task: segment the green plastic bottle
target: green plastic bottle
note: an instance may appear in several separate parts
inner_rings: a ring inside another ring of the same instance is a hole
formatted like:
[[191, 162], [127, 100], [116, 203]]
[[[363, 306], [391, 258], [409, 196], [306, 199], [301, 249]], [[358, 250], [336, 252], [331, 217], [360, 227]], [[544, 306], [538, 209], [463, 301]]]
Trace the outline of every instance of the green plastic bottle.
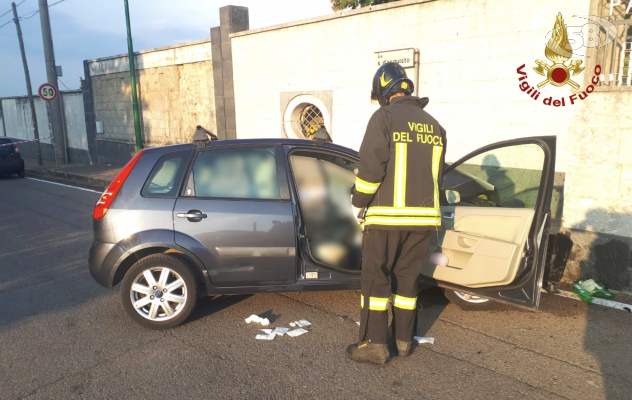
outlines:
[[593, 299], [593, 295], [576, 282], [572, 286], [572, 291], [579, 296], [582, 301], [586, 302], [591, 303]]
[[614, 299], [615, 295], [607, 290], [602, 286], [598, 285], [594, 280], [590, 279], [585, 281], [579, 281], [579, 285], [590, 293], [595, 297], [606, 299]]

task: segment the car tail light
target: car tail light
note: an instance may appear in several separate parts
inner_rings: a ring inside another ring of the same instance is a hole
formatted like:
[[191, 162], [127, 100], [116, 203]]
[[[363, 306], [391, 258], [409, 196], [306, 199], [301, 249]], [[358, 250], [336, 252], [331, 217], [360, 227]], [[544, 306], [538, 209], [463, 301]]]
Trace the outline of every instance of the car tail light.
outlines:
[[144, 150], [139, 151], [135, 157], [131, 159], [108, 186], [95, 206], [93, 213], [93, 219], [99, 219], [103, 218], [129, 175], [142, 155]]

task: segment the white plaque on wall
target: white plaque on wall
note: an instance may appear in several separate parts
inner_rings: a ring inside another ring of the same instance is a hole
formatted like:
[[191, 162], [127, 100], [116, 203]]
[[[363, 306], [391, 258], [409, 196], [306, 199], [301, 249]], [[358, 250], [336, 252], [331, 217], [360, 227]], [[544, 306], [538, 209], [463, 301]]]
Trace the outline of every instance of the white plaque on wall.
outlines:
[[385, 63], [390, 62], [398, 63], [404, 68], [410, 68], [414, 67], [414, 49], [404, 49], [402, 50], [389, 50], [377, 52], [375, 54], [375, 61], [378, 67]]

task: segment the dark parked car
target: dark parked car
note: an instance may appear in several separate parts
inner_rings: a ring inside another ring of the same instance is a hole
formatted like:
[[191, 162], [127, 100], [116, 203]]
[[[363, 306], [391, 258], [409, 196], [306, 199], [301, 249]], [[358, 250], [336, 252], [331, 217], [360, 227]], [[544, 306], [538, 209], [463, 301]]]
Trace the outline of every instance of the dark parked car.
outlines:
[[[206, 295], [292, 291], [359, 290], [362, 233], [350, 210], [349, 190], [354, 184], [358, 158], [357, 152], [337, 145], [302, 140], [264, 139], [201, 142], [149, 149], [139, 152], [125, 167], [101, 197], [94, 209], [94, 241], [89, 254], [89, 270], [100, 285], [110, 288], [120, 283], [123, 306], [134, 321], [154, 329], [173, 327], [183, 322], [191, 313], [199, 296]], [[433, 237], [432, 250], [447, 255], [447, 265], [425, 263], [421, 281], [444, 288], [449, 299], [466, 308], [486, 308], [492, 300], [534, 309], [538, 308], [549, 240], [550, 210], [556, 147], [556, 137], [532, 137], [491, 144], [473, 152], [445, 168], [441, 211], [443, 226]]]
[[5, 138], [0, 138], [0, 175], [7, 176], [5, 175], [15, 174], [21, 178], [25, 177], [24, 161], [11, 139]]

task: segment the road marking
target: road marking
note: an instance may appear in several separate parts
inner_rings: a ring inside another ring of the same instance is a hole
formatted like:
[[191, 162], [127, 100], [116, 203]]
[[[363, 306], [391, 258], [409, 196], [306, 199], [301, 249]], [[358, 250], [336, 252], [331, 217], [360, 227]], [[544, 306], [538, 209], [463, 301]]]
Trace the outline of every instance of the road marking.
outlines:
[[[596, 304], [629, 312], [632, 312], [632, 305], [594, 297], [591, 304]], [[572, 292], [560, 290], [556, 290], [556, 295], [558, 295], [569, 298], [574, 299], [581, 301], [578, 295]]]
[[65, 187], [72, 188], [85, 191], [91, 192], [99, 194], [102, 194], [103, 192], [98, 191], [84, 188], [70, 185], [63, 184], [55, 182], [44, 180], [33, 178], [27, 177], [26, 179], [52, 184]]

